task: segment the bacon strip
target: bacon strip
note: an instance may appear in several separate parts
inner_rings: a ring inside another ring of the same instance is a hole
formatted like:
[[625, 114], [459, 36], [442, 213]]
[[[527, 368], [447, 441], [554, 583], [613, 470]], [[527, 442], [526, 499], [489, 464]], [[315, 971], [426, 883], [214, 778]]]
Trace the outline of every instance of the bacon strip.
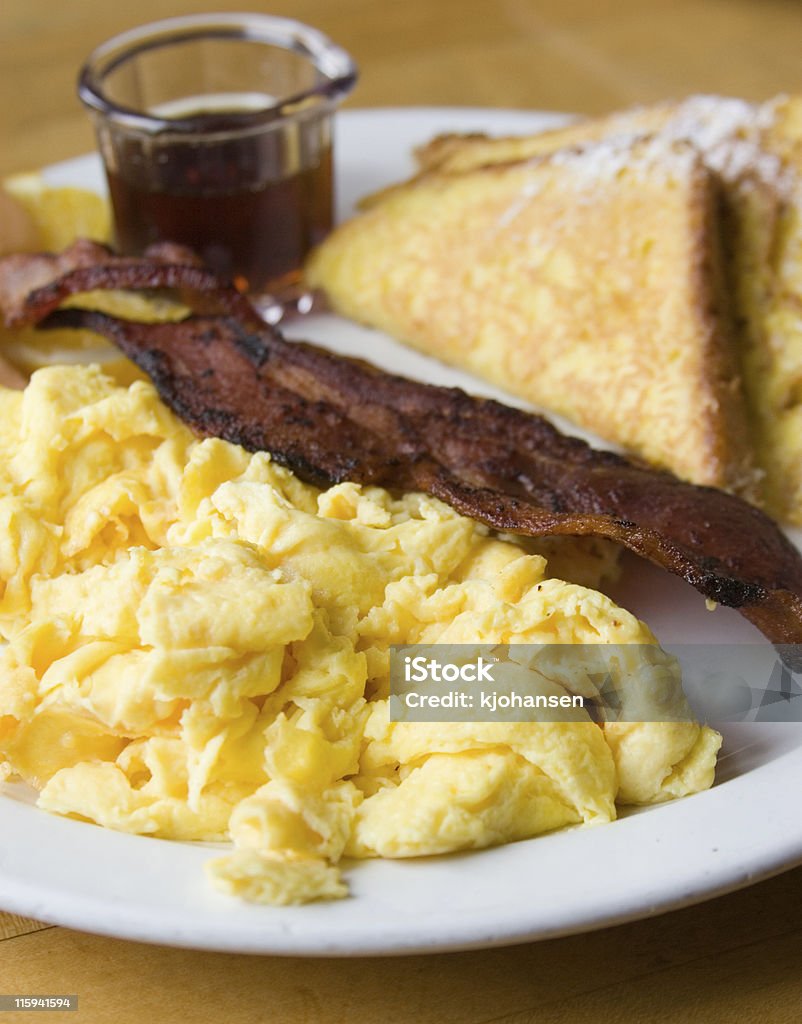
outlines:
[[[66, 309], [48, 314], [55, 296], [75, 286], [75, 275], [54, 280], [45, 302], [39, 290], [24, 305], [27, 320], [46, 319], [42, 327], [79, 327], [93, 330], [114, 342], [151, 377], [164, 401], [199, 434], [221, 437], [253, 451], [264, 450], [305, 479], [320, 485], [348, 480], [402, 490], [422, 490], [444, 500], [458, 511], [496, 529], [535, 536], [547, 534], [593, 535], [610, 538], [687, 580], [702, 594], [721, 604], [739, 608], [774, 644], [802, 644], [802, 558], [772, 520], [744, 501], [720, 491], [698, 487], [563, 435], [543, 418], [462, 392], [415, 382], [307, 344], [286, 342], [274, 328], [230, 316], [194, 316], [180, 323], [140, 324], [85, 310]], [[140, 269], [127, 278], [121, 263], [115, 263], [114, 288], [140, 281]], [[170, 280], [172, 288], [189, 279], [175, 266], [169, 273], [151, 280]], [[211, 296], [222, 295], [210, 288], [201, 294], [202, 304]], [[5, 266], [0, 260], [0, 301]]]
[[248, 300], [231, 286], [203, 266], [193, 251], [173, 243], [160, 243], [150, 247], [142, 258], [115, 256], [109, 248], [97, 242], [81, 239], [59, 254], [15, 254], [0, 260], [0, 307], [3, 311], [6, 326], [14, 328], [40, 322], [71, 296], [97, 290], [143, 290], [174, 289], [182, 301], [197, 312], [230, 315], [258, 327], [262, 322]]

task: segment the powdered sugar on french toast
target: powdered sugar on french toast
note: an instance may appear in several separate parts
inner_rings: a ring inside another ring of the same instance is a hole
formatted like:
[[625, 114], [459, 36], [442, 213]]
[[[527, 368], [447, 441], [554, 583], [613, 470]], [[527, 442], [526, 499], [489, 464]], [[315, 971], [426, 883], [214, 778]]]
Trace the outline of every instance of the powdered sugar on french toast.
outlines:
[[571, 170], [574, 183], [580, 185], [599, 185], [615, 180], [623, 174], [648, 174], [651, 180], [655, 180], [655, 175], [661, 173], [670, 178], [685, 177], [700, 165], [700, 157], [691, 146], [657, 136], [629, 135], [616, 136], [574, 148], [557, 151], [548, 159], [553, 166], [561, 166]]
[[603, 140], [555, 152], [549, 158], [551, 163], [571, 168], [579, 183], [600, 184], [615, 179], [624, 171], [644, 170], [653, 175], [662, 168], [669, 176], [687, 174], [695, 161], [694, 150], [711, 170], [720, 175], [726, 183], [743, 189], [755, 183], [766, 186], [780, 198], [789, 197], [796, 183], [795, 176], [778, 155], [767, 151], [764, 142], [764, 132], [772, 126], [773, 110], [767, 105], [752, 104], [742, 100], [706, 95], [693, 96], [671, 108], [665, 121], [651, 133], [640, 110], [630, 111], [614, 119], [611, 128], [612, 133]]
[[698, 95], [681, 102], [661, 133], [666, 139], [687, 141], [700, 151], [709, 167], [720, 174], [729, 183], [736, 183], [751, 176], [781, 192], [787, 192], [792, 185], [791, 176], [777, 155], [767, 152], [763, 144], [763, 132], [768, 112], [761, 106], [737, 99], [706, 95]]

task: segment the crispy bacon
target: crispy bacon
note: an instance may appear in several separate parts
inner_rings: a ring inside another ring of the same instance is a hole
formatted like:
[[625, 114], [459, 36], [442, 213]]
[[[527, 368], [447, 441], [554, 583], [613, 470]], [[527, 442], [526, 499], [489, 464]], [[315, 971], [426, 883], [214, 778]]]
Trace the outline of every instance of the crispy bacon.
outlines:
[[115, 256], [108, 247], [99, 243], [81, 239], [60, 253], [13, 254], [0, 261], [0, 304], [7, 327], [17, 327], [39, 322], [71, 296], [97, 290], [174, 290], [180, 300], [197, 312], [231, 315], [244, 322], [258, 326], [262, 322], [246, 298], [202, 265], [194, 251], [173, 243], [159, 243], [150, 247], [142, 258]]
[[[544, 418], [461, 392], [412, 381], [307, 344], [290, 342], [252, 316], [193, 316], [179, 323], [140, 324], [85, 310], [65, 309], [50, 313], [55, 295], [66, 295], [78, 280], [72, 271], [32, 295], [23, 304], [28, 322], [46, 317], [42, 327], [74, 326], [94, 330], [114, 342], [151, 377], [164, 401], [199, 434], [220, 437], [254, 451], [265, 450], [304, 479], [321, 485], [348, 480], [400, 490], [424, 490], [492, 528], [534, 536], [550, 534], [593, 535], [609, 538], [689, 581], [702, 594], [720, 604], [737, 607], [776, 644], [802, 644], [802, 557], [772, 521], [755, 507], [725, 492], [695, 486], [561, 434]], [[114, 287], [140, 287], [140, 268], [126, 278], [125, 264], [115, 262]], [[169, 280], [171, 288], [191, 279], [175, 266], [169, 274], [155, 269], [153, 280]], [[225, 308], [220, 281], [217, 288], [201, 289], [201, 309], [211, 296]], [[0, 260], [0, 296], [5, 268]]]

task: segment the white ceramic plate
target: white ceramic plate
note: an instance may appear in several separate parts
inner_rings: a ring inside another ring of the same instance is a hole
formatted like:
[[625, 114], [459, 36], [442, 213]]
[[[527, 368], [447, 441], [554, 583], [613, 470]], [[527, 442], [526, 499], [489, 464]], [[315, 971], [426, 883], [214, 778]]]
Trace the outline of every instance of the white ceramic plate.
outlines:
[[[83, 930], [144, 941], [228, 951], [314, 955], [389, 954], [489, 946], [592, 929], [693, 903], [802, 863], [802, 817], [798, 813], [802, 768], [802, 725], [741, 723], [724, 727], [725, 741], [716, 785], [708, 792], [627, 816], [609, 826], [571, 830], [483, 852], [413, 861], [358, 863], [347, 870], [353, 897], [333, 903], [278, 909], [240, 904], [214, 891], [205, 882], [201, 864], [212, 854], [210, 847], [125, 835], [37, 811], [31, 790], [7, 785], [0, 799], [0, 908]], [[358, 196], [398, 179], [412, 170], [411, 147], [442, 131], [526, 132], [554, 124], [558, 116], [504, 111], [420, 109], [352, 111], [339, 118], [337, 162], [341, 217]], [[633, 559], [617, 598], [644, 617], [663, 641], [756, 641], [756, 631], [737, 614], [723, 609], [707, 614], [699, 596], [682, 582]], [[390, 370], [503, 398], [494, 388], [401, 347], [381, 335], [326, 315], [295, 325], [290, 333], [374, 360]], [[49, 169], [50, 181], [103, 187], [96, 158], [86, 157]]]

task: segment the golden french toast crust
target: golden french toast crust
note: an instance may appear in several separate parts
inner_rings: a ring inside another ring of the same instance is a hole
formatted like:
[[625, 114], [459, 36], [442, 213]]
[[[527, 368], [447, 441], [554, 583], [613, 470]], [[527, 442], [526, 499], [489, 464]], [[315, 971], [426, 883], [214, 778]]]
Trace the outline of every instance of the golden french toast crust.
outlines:
[[[411, 189], [427, 189], [435, 178], [452, 180], [495, 167], [527, 163], [532, 167], [572, 149], [653, 136], [666, 143], [689, 143], [721, 183], [724, 207], [704, 220], [700, 231], [708, 235], [690, 262], [697, 271], [695, 290], [698, 298], [708, 289], [711, 303], [694, 301], [698, 363], [709, 376], [700, 388], [688, 387], [688, 394], [699, 407], [689, 412], [687, 401], [676, 416], [694, 416], [701, 454], [695, 464], [687, 465], [682, 444], [665, 444], [662, 455], [647, 443], [642, 449], [618, 424], [593, 423], [573, 410], [570, 393], [564, 403], [552, 394], [539, 394], [538, 402], [574, 418], [615, 441], [694, 480], [726, 486], [761, 502], [780, 519], [802, 525], [802, 96], [781, 96], [762, 104], [711, 96], [693, 97], [579, 121], [527, 137], [441, 136], [416, 151], [420, 172], [412, 181], [369, 198], [364, 205], [380, 208]], [[456, 353], [421, 326], [403, 329], [389, 309], [379, 313], [362, 301], [348, 302], [345, 275], [326, 272], [333, 302], [342, 311], [388, 330], [433, 354], [486, 375], [505, 388], [530, 398], [527, 373], [468, 359], [469, 343]], [[702, 258], [705, 247], [719, 251]]]
[[[310, 284], [322, 286], [338, 311], [380, 328], [438, 358], [485, 376], [509, 391], [562, 414], [644, 458], [698, 483], [748, 490], [753, 477], [731, 330], [734, 318], [727, 306], [717, 225], [717, 186], [690, 146], [674, 145], [654, 154], [650, 138], [629, 140], [611, 153], [587, 146], [457, 173], [432, 171], [384, 195], [364, 214], [339, 229], [314, 255], [307, 270]], [[668, 175], [659, 164], [662, 156], [669, 160]]]
[[753, 501], [760, 500], [760, 476], [756, 471], [742, 377], [740, 356], [742, 348], [737, 312], [732, 297], [725, 253], [726, 209], [726, 194], [718, 177], [713, 175], [709, 181], [704, 199], [700, 204], [701, 227], [698, 237], [703, 240], [696, 265], [698, 294], [709, 296], [709, 304], [699, 312], [708, 322], [709, 345], [703, 356], [704, 363], [703, 378], [708, 384], [711, 400], [719, 410], [719, 425], [709, 438], [712, 451], [716, 452], [720, 478], [725, 488]]
[[725, 196], [724, 228], [730, 289], [736, 300], [740, 339], [739, 356], [747, 406], [748, 425], [764, 482], [762, 500], [777, 517], [802, 526], [802, 273], [802, 97], [782, 95], [757, 106], [721, 97], [692, 97], [683, 101], [629, 111], [524, 138], [450, 137], [435, 140], [417, 153], [421, 168], [452, 173], [560, 148], [578, 141], [634, 131], [657, 131], [673, 137], [690, 138], [706, 159], [723, 176]]

